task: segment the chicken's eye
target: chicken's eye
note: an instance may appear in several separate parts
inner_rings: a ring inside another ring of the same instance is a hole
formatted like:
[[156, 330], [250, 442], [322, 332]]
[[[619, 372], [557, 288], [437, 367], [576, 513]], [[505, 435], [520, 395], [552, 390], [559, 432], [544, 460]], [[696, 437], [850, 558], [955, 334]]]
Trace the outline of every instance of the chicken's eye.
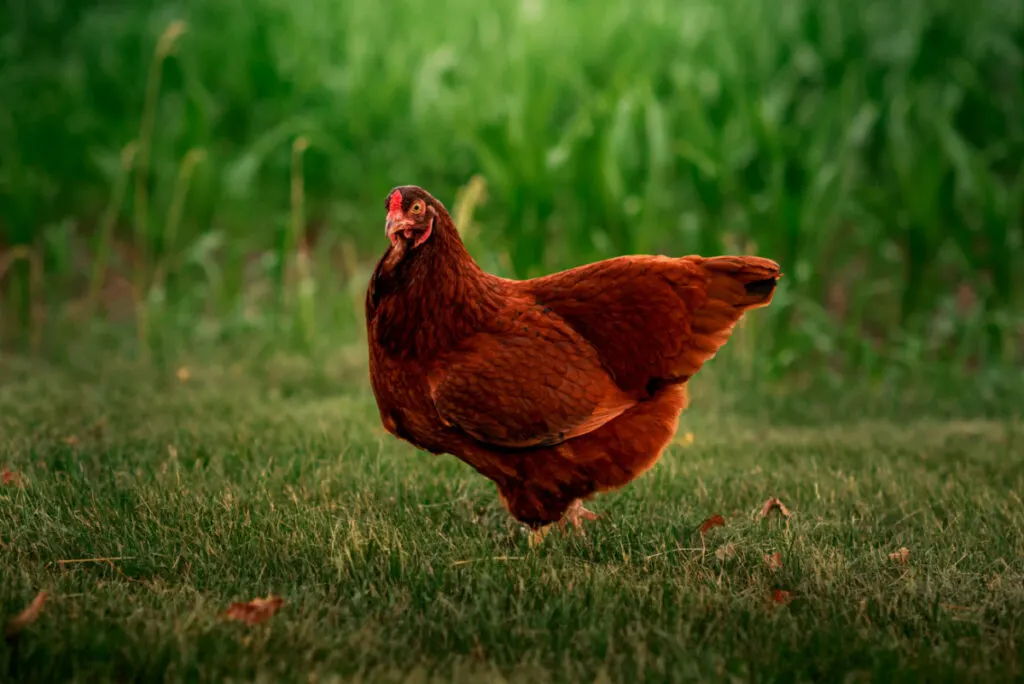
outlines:
[[410, 210], [412, 214], [421, 214], [424, 208], [423, 202], [418, 200], [418, 201], [414, 202]]

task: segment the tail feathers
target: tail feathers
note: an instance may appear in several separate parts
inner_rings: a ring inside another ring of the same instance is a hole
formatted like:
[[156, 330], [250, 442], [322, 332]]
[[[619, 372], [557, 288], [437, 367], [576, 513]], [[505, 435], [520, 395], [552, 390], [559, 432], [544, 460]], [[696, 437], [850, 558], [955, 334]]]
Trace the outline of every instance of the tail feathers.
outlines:
[[759, 296], [766, 297], [772, 295], [775, 289], [777, 282], [777, 278], [766, 278], [766, 279], [749, 282], [744, 285], [747, 294], [753, 296]]
[[767, 306], [772, 300], [778, 279], [782, 276], [778, 263], [765, 258], [757, 257], [724, 256], [704, 259], [702, 264], [711, 276], [708, 288], [709, 299], [716, 299], [742, 311]]
[[717, 351], [728, 341], [736, 324], [746, 311], [766, 306], [771, 303], [781, 273], [779, 265], [774, 261], [759, 257], [723, 256], [710, 258], [692, 257], [708, 274], [705, 299], [702, 304], [692, 312], [691, 325], [692, 337], [690, 341], [691, 347], [688, 360], [693, 372], [716, 355]]

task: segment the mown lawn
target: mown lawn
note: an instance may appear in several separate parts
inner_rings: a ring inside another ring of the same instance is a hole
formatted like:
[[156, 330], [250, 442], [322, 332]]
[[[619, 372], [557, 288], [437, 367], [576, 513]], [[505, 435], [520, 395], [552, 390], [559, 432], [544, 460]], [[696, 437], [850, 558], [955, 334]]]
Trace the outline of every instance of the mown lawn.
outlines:
[[[536, 550], [500, 507], [491, 486], [453, 458], [422, 454], [382, 433], [365, 379], [362, 350], [354, 347], [315, 371], [301, 359], [277, 358], [260, 366], [194, 363], [160, 378], [123, 364], [54, 364], [0, 356], [0, 468], [14, 473], [0, 491], [0, 618], [9, 619], [43, 590], [50, 594], [39, 618], [0, 649], [0, 679], [23, 681], [647, 681], [995, 681], [1021, 678], [1024, 648], [1024, 424], [1010, 402], [983, 396], [970, 385], [931, 390], [906, 386], [907, 402], [887, 389], [884, 401], [869, 392], [751, 391], [709, 371], [695, 380], [693, 404], [672, 447], [655, 470], [623, 491], [598, 498], [591, 507], [604, 515], [583, 538], [552, 535]], [[284, 598], [283, 608], [265, 624], [250, 626], [222, 617], [229, 604], [271, 594]], [[761, 505], [778, 496], [792, 513], [760, 518]], [[702, 521], [718, 513], [727, 524], [699, 533]], [[905, 563], [889, 556], [906, 547]]]

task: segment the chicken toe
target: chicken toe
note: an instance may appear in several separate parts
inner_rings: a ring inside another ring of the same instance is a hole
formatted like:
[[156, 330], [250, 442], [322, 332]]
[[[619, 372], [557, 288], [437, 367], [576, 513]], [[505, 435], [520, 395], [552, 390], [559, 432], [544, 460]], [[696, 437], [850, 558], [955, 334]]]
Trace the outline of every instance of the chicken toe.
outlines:
[[583, 520], [595, 520], [599, 519], [599, 515], [585, 508], [581, 500], [577, 499], [570, 506], [559, 523], [560, 529], [565, 530], [565, 524], [568, 523], [580, 534], [585, 536], [583, 525]]
[[551, 530], [551, 526], [549, 525], [539, 528], [530, 530], [529, 533], [528, 543], [530, 548], [534, 548], [540, 545]]

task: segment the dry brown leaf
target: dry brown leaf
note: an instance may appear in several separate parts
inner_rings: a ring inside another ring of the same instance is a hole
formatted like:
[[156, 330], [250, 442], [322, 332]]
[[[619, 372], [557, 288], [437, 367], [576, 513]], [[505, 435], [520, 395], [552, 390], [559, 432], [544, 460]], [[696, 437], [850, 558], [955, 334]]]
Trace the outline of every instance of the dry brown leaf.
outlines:
[[772, 601], [777, 604], [788, 604], [792, 600], [790, 592], [785, 590], [777, 589], [772, 590]]
[[763, 505], [760, 514], [762, 518], [767, 517], [773, 509], [778, 509], [785, 519], [790, 517], [790, 512], [780, 499], [776, 497], [770, 497]]
[[765, 554], [764, 557], [765, 562], [771, 571], [776, 571], [782, 567], [782, 560], [780, 552], [775, 552], [772, 554]]
[[184, 383], [188, 381], [191, 377], [191, 373], [187, 367], [181, 366], [183, 367], [179, 367], [176, 374], [179, 381]]
[[17, 471], [12, 471], [8, 469], [0, 470], [0, 483], [5, 486], [23, 487], [24, 485], [21, 473]]
[[233, 602], [224, 615], [228, 619], [237, 620], [250, 625], [261, 624], [268, 620], [282, 608], [284, 602], [282, 598], [271, 595], [266, 598], [256, 598], [247, 603]]
[[29, 605], [20, 613], [10, 620], [8, 622], [5, 628], [5, 638], [10, 639], [19, 634], [23, 629], [37, 620], [40, 614], [48, 594], [44, 591], [40, 591]]
[[64, 438], [64, 443], [70, 446], [74, 446], [78, 444], [79, 440], [78, 436], [73, 434]]
[[889, 554], [889, 559], [902, 565], [906, 564], [909, 560], [910, 553], [909, 549], [905, 547], [902, 547], [896, 551]]
[[729, 543], [716, 550], [715, 554], [719, 561], [723, 561], [734, 556], [736, 552], [733, 543]]
[[719, 514], [715, 514], [704, 520], [699, 529], [699, 533], [703, 535], [713, 528], [725, 525], [725, 519]]

